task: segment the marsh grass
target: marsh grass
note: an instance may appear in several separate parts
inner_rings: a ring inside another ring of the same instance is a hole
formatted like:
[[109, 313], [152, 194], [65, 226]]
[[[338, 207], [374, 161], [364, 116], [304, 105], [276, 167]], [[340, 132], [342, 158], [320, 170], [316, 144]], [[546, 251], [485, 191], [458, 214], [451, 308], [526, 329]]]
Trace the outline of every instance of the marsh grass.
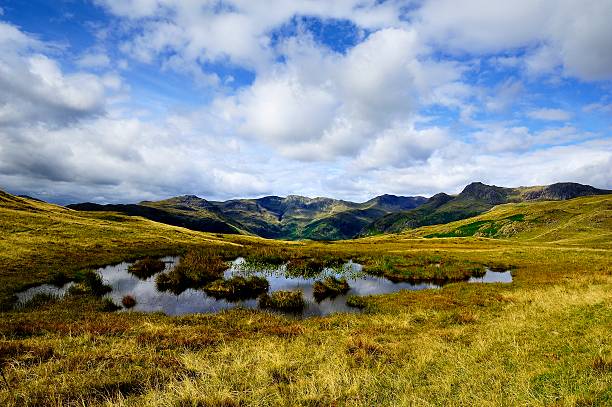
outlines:
[[331, 297], [335, 297], [341, 294], [344, 294], [350, 290], [350, 287], [346, 279], [342, 278], [339, 279], [334, 276], [328, 276], [322, 280], [318, 280], [314, 282], [313, 287], [313, 295], [317, 301], [321, 301], [326, 298]]
[[73, 295], [85, 295], [90, 294], [96, 296], [102, 296], [112, 291], [111, 287], [104, 284], [101, 276], [93, 270], [86, 270], [85, 271], [81, 271], [76, 274], [74, 279], [76, 283], [69, 289], [69, 293]]
[[17, 309], [24, 310], [33, 309], [49, 305], [50, 304], [59, 300], [59, 297], [55, 295], [47, 293], [38, 293], [28, 300], [22, 303], [17, 304]]
[[270, 294], [262, 294], [259, 298], [259, 307], [265, 309], [271, 309], [280, 311], [297, 312], [301, 312], [304, 308], [306, 304], [303, 296], [303, 292], [299, 290], [293, 291], [286, 291], [278, 290], [280, 291], [275, 291]]
[[122, 298], [122, 305], [127, 309], [133, 308], [133, 307], [137, 305], [137, 302], [135, 298], [131, 295], [127, 295]]
[[207, 248], [190, 250], [181, 258], [179, 264], [171, 270], [167, 272], [156, 275], [156, 286], [161, 291], [170, 291], [176, 294], [179, 294], [189, 288], [200, 288], [211, 282], [222, 278], [224, 271], [228, 269], [228, 263], [215, 251]]
[[231, 301], [236, 301], [246, 299], [255, 298], [269, 290], [269, 282], [265, 278], [257, 276], [241, 277], [243, 276], [235, 276], [228, 279], [216, 280], [204, 287], [203, 290], [209, 295], [215, 298], [224, 299]]
[[164, 271], [165, 267], [165, 263], [161, 260], [149, 257], [145, 257], [145, 258], [137, 261], [133, 264], [128, 267], [128, 271], [136, 276], [141, 279], [146, 279], [160, 272]]
[[49, 283], [57, 287], [61, 287], [72, 280], [70, 278], [65, 272], [61, 271], [56, 271], [52, 273], [51, 274], [50, 276]]
[[[498, 240], [474, 238], [423, 239], [400, 235], [331, 243], [303, 242], [276, 242], [245, 236], [218, 237], [117, 215], [121, 222], [98, 214], [78, 213], [36, 203], [36, 211], [0, 208], [2, 268], [0, 272], [0, 294], [4, 305], [15, 292], [50, 280], [52, 273], [63, 270], [70, 279], [79, 271], [141, 257], [184, 253], [192, 249], [220, 247], [217, 255], [228, 261], [260, 246], [278, 246], [282, 256], [308, 258], [324, 252], [334, 259], [353, 259], [367, 267], [378, 266], [395, 275], [422, 268], [421, 275], [437, 263], [452, 276], [461, 266], [513, 265], [512, 284], [448, 284], [438, 290], [408, 291], [367, 298], [369, 312], [299, 319], [266, 312], [238, 309], [213, 315], [168, 316], [127, 312], [101, 313], [104, 305], [113, 303], [88, 291], [26, 310], [10, 309], [0, 315], [0, 363], [11, 390], [0, 384], [0, 406], [176, 406], [180, 405], [353, 406], [491, 406], [504, 405], [607, 406], [612, 401], [611, 386], [612, 267], [610, 263], [610, 220], [601, 210], [603, 197], [594, 197], [576, 203], [527, 203], [516, 210], [506, 206], [490, 211], [512, 216], [511, 210], [520, 211], [529, 220], [531, 207], [581, 211], [586, 217], [579, 223], [561, 225], [552, 212], [541, 219], [538, 228], [524, 233], [530, 240]], [[445, 232], [439, 227], [417, 233]]]
[[438, 256], [425, 257], [421, 256], [410, 257], [393, 255], [384, 255], [377, 258], [367, 259], [364, 268], [365, 272], [373, 275], [382, 276], [394, 282], [410, 282], [414, 283], [427, 282], [432, 282], [440, 285], [451, 282], [465, 281], [472, 277], [482, 277], [486, 271], [485, 265], [469, 261], [445, 260]]
[[113, 312], [118, 310], [122, 308], [119, 305], [115, 304], [113, 300], [111, 298], [105, 297], [106, 298], [102, 298], [101, 303], [97, 309], [101, 312]]
[[368, 304], [367, 300], [363, 297], [355, 295], [349, 295], [346, 299], [346, 304], [351, 307], [359, 309], [365, 309], [368, 305]]

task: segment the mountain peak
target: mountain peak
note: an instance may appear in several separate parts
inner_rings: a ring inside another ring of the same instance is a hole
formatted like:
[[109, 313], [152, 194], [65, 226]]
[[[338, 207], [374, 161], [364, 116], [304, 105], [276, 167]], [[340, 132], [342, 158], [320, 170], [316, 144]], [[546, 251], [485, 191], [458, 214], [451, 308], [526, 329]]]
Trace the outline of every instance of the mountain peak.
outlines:
[[612, 193], [612, 191], [596, 188], [589, 185], [585, 185], [571, 182], [562, 182], [560, 183], [555, 183], [536, 190], [525, 193], [524, 199], [529, 200], [564, 200], [584, 196], [607, 194]]
[[464, 188], [459, 197], [476, 199], [490, 204], [495, 205], [507, 202], [508, 189], [492, 185], [488, 185], [481, 182], [472, 182]]

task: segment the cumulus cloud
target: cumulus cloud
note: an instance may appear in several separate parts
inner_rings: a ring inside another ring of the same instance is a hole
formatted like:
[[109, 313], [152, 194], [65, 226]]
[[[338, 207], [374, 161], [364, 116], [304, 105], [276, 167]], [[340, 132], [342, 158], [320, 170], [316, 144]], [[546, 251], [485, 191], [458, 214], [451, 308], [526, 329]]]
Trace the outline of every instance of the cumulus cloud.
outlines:
[[227, 59], [234, 63], [256, 69], [265, 67], [275, 58], [271, 47], [272, 31], [296, 16], [312, 16], [327, 19], [347, 19], [364, 28], [371, 29], [399, 25], [401, 4], [396, 2], [380, 2], [373, 0], [344, 0], [340, 2], [314, 1], [307, 0], [287, 1], [278, 0], [265, 2], [245, 0], [231, 0], [223, 2], [167, 0], [96, 0], [114, 14], [141, 22], [142, 28], [133, 38], [125, 42], [123, 51], [147, 63], [171, 48], [175, 57], [187, 64], [195, 62], [216, 61]]
[[77, 65], [83, 68], [105, 68], [109, 66], [111, 62], [109, 57], [105, 53], [99, 52], [92, 53], [87, 53], [80, 57], [77, 61]]
[[0, 22], [0, 87], [3, 91], [0, 95], [0, 125], [18, 125], [25, 122], [45, 122], [49, 124], [56, 124], [101, 112], [104, 108], [105, 86], [104, 82], [100, 77], [83, 72], [67, 74], [63, 72], [56, 60], [50, 58], [44, 54], [45, 45], [9, 24]]
[[309, 38], [292, 38], [283, 45], [285, 61], [259, 76], [253, 85], [220, 102], [216, 105], [229, 120], [240, 123], [239, 131], [246, 136], [253, 136], [277, 148], [282, 154], [294, 158], [307, 160], [320, 159], [333, 159], [339, 155], [355, 155], [387, 130], [415, 115], [420, 103], [419, 98], [433, 100], [437, 89], [453, 83], [460, 74], [453, 64], [438, 63], [419, 57], [421, 49], [414, 32], [403, 29], [384, 29], [372, 34], [367, 39], [344, 54], [335, 53], [317, 45]]
[[111, 72], [93, 74], [84, 72], [66, 73], [55, 59], [45, 54], [49, 49], [47, 45], [6, 23], [0, 23], [0, 110], [0, 185], [13, 191], [28, 193], [35, 191], [52, 196], [54, 200], [77, 200], [88, 198], [109, 201], [121, 201], [135, 197], [158, 197], [171, 191], [200, 191], [207, 195], [214, 195], [219, 189], [224, 194], [236, 194], [243, 191], [258, 193], [267, 188], [266, 183], [257, 178], [253, 171], [223, 164], [221, 159], [236, 150], [236, 144], [205, 135], [212, 127], [209, 122], [200, 128], [201, 118], [172, 116], [152, 122], [134, 118], [131, 109], [124, 113], [112, 107], [113, 91], [121, 90], [122, 78]]
[[496, 53], [527, 48], [533, 50], [527, 57], [527, 67], [533, 73], [548, 72], [562, 64], [565, 74], [586, 80], [604, 80], [612, 78], [612, 45], [608, 39], [612, 37], [612, 29], [608, 16], [612, 15], [612, 1], [587, 0], [578, 4], [571, 0], [545, 0], [541, 1], [521, 0], [510, 2], [479, 0], [464, 0], [458, 8], [457, 2], [452, 0], [431, 0], [426, 2], [412, 14], [420, 25], [419, 30], [428, 41], [452, 52], [465, 52], [477, 54]]
[[572, 118], [572, 113], [561, 109], [549, 108], [541, 108], [528, 112], [528, 116], [534, 119], [549, 121], [566, 121]]
[[[611, 188], [612, 145], [606, 131], [592, 132], [555, 122], [568, 122], [579, 109], [528, 108], [545, 105], [531, 92], [534, 81], [564, 74], [563, 80], [600, 81], [612, 78], [611, 26], [605, 21], [611, 2], [589, 0], [578, 5], [568, 0], [498, 2], [467, 0], [459, 7], [451, 0], [409, 2], [368, 0], [316, 1], [308, 0], [263, 2], [238, 0], [220, 2], [165, 0], [95, 0], [118, 19], [121, 33], [114, 44], [109, 29], [97, 39], [105, 44], [62, 60], [63, 52], [10, 24], [0, 22], [0, 185], [15, 192], [33, 194], [56, 201], [130, 202], [188, 193], [219, 199], [267, 194], [325, 195], [360, 200], [382, 193], [430, 195], [441, 191], [456, 192], [475, 179], [502, 185], [537, 184], [571, 180]], [[204, 104], [154, 105], [141, 95], [131, 94], [121, 75], [138, 74], [140, 63], [151, 64], [163, 83], [169, 70], [187, 75], [195, 86], [185, 99], [206, 99]], [[354, 45], [336, 51], [298, 23], [301, 17], [315, 18], [320, 24], [349, 23], [360, 33]], [[255, 78], [230, 89], [225, 86], [230, 77], [217, 67], [249, 70]], [[585, 113], [608, 113], [610, 102], [605, 97], [583, 106]], [[543, 121], [535, 129], [519, 121], [527, 117]], [[120, 74], [112, 70], [110, 56], [118, 53]]]

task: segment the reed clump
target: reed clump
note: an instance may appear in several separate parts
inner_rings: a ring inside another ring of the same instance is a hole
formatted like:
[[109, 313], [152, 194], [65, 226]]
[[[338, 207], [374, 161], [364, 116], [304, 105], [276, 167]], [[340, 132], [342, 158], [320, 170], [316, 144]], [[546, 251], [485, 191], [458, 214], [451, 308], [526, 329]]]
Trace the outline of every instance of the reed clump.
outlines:
[[338, 295], [347, 293], [351, 289], [346, 279], [339, 279], [334, 276], [329, 276], [324, 279], [316, 281], [313, 286], [313, 294], [315, 298], [319, 301], [329, 297], [334, 297]]
[[134, 307], [137, 303], [136, 299], [131, 295], [127, 295], [122, 298], [122, 304], [125, 308], [129, 309]]
[[211, 282], [222, 278], [224, 271], [228, 269], [228, 264], [224, 261], [220, 255], [210, 250], [201, 249], [187, 252], [180, 260], [179, 264], [171, 271], [157, 275], [156, 282], [157, 288], [162, 291], [169, 291], [178, 294], [189, 288], [199, 288], [205, 286]]
[[297, 312], [302, 311], [305, 307], [306, 303], [303, 296], [303, 292], [298, 290], [299, 291], [276, 291], [269, 294], [264, 294], [259, 297], [259, 307], [266, 309], [272, 309], [282, 311]]
[[141, 279], [146, 279], [160, 272], [164, 271], [165, 267], [165, 263], [159, 259], [149, 257], [145, 257], [145, 258], [137, 261], [133, 264], [129, 266], [128, 271], [136, 276]]
[[268, 291], [269, 285], [267, 279], [257, 276], [246, 277], [237, 276], [227, 279], [217, 280], [207, 285], [203, 290], [209, 295], [216, 298], [221, 298], [229, 300], [239, 300], [243, 299], [254, 298]]

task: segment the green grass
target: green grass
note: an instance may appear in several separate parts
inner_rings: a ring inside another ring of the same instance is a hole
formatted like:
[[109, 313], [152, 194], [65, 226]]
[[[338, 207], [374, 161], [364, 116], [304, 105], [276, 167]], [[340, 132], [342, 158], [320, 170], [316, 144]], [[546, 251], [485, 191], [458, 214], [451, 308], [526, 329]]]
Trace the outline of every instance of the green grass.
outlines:
[[243, 277], [241, 276], [237, 276], [227, 279], [216, 280], [204, 287], [204, 291], [209, 295], [216, 298], [220, 298], [232, 301], [242, 300], [256, 297], [268, 291], [269, 287], [269, 283], [265, 278], [256, 276]]
[[[368, 312], [301, 319], [252, 310], [236, 309], [217, 314], [171, 317], [156, 313], [110, 312], [116, 305], [91, 293], [33, 302], [28, 307], [4, 311], [0, 317], [0, 367], [10, 386], [0, 383], [0, 406], [110, 405], [129, 406], [246, 405], [291, 406], [504, 405], [607, 405], [612, 403], [612, 343], [612, 285], [610, 199], [601, 196], [568, 201], [502, 205], [477, 218], [396, 235], [330, 243], [272, 241], [245, 236], [219, 236], [194, 232], [118, 215], [112, 221], [100, 214], [79, 213], [27, 200], [5, 198], [0, 208], [1, 294], [8, 301], [16, 291], [38, 283], [75, 277], [82, 270], [125, 260], [205, 250], [225, 261], [252, 253], [253, 262], [274, 259], [279, 264], [312, 257], [325, 264], [351, 259], [392, 276], [458, 276], [474, 267], [495, 266], [513, 269], [512, 284], [471, 284], [456, 282], [435, 290], [403, 291], [389, 295], [350, 299]], [[474, 237], [421, 239], [425, 234], [442, 233], [473, 222], [506, 218], [524, 213], [521, 229], [500, 232], [497, 239]]]
[[313, 293], [315, 298], [319, 301], [329, 297], [334, 297], [340, 294], [344, 294], [350, 290], [350, 287], [347, 281], [343, 278], [339, 279], [333, 276], [329, 276], [324, 279], [315, 281], [313, 288]]
[[303, 291], [282, 291], [275, 291], [269, 294], [264, 293], [259, 298], [259, 306], [264, 309], [271, 309], [280, 311], [299, 312], [303, 310], [306, 304], [303, 295]]
[[146, 279], [164, 270], [165, 268], [165, 264], [163, 261], [149, 257], [145, 257], [144, 259], [140, 259], [130, 266], [129, 265], [128, 271], [136, 276], [141, 279]]
[[522, 222], [525, 218], [525, 214], [518, 214], [510, 216], [497, 220], [482, 220], [464, 224], [449, 232], [437, 233], [430, 234], [423, 236], [426, 238], [461, 237], [475, 236], [475, 235], [487, 237], [496, 237], [501, 229], [508, 226], [514, 227], [513, 222]]

